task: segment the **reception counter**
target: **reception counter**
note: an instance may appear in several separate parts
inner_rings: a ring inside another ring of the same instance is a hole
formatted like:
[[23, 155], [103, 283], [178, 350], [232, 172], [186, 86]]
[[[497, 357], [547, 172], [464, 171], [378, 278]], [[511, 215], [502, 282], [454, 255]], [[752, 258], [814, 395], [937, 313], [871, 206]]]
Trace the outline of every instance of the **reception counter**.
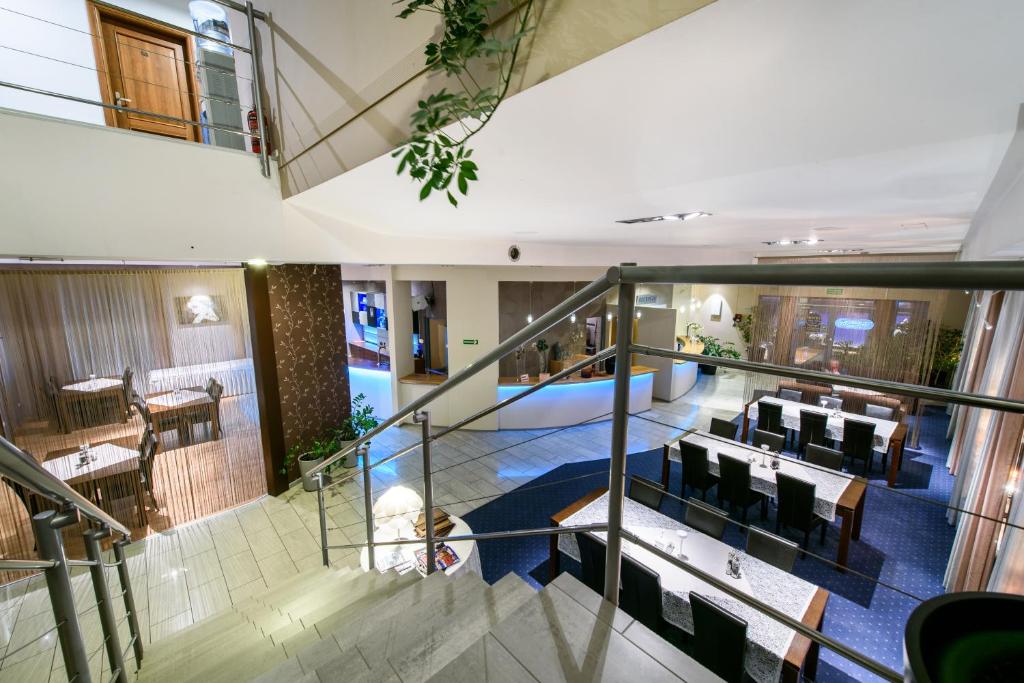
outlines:
[[[498, 429], [532, 429], [568, 426], [590, 420], [610, 419], [612, 407], [614, 380], [612, 376], [602, 375], [589, 378], [575, 377], [557, 382], [498, 411]], [[656, 369], [648, 366], [633, 366], [631, 379], [629, 411], [633, 413], [649, 410], [652, 404], [653, 386]], [[514, 378], [500, 378], [497, 390], [497, 401], [505, 400], [539, 382], [536, 377], [531, 377], [529, 383], [523, 383]]]

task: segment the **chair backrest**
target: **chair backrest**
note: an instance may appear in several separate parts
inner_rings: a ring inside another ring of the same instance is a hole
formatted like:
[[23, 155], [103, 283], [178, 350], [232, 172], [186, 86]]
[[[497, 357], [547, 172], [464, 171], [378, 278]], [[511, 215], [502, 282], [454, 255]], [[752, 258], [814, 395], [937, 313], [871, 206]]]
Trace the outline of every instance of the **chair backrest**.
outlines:
[[780, 399], [797, 402], [802, 402], [803, 398], [803, 395], [801, 391], [793, 389], [780, 388], [778, 392], [778, 396]]
[[784, 389], [796, 391], [801, 394], [801, 402], [811, 405], [819, 405], [818, 398], [823, 395], [830, 395], [832, 391], [832, 386], [808, 382], [782, 381], [777, 385], [780, 392]]
[[211, 377], [206, 386], [206, 391], [214, 402], [219, 405], [219, 401], [223, 395], [224, 387], [215, 378]]
[[[23, 486], [18, 483], [4, 477], [0, 477], [4, 483], [8, 486], [21, 501], [27, 510], [29, 510], [28, 500]], [[29, 518], [33, 515], [29, 512]]]
[[687, 506], [684, 520], [685, 524], [707, 535], [719, 540], [723, 537], [728, 520], [727, 514], [722, 510], [691, 497], [687, 499]]
[[872, 453], [875, 429], [874, 423], [851, 419], [844, 419], [842, 451], [845, 455], [859, 459], [869, 459], [873, 457]]
[[775, 433], [783, 433], [782, 422], [782, 406], [778, 404], [765, 401], [758, 401], [758, 410], [757, 429]]
[[660, 577], [656, 572], [623, 554], [621, 561], [621, 586], [619, 606], [628, 614], [656, 633], [661, 631], [662, 611], [662, 593]]
[[133, 391], [129, 401], [130, 409], [133, 407], [143, 420], [148, 429], [152, 424], [152, 415], [145, 401], [138, 393]]
[[707, 489], [710, 484], [708, 469], [708, 453], [705, 447], [680, 440], [679, 445], [681, 455], [683, 487], [691, 486], [701, 490]]
[[760, 401], [760, 399], [766, 396], [772, 396], [776, 393], [767, 389], [755, 389], [752, 393], [751, 403], [756, 403]]
[[642, 477], [632, 476], [630, 482], [628, 496], [629, 498], [646, 506], [654, 510], [659, 510], [664, 494], [664, 489], [661, 484]]
[[813, 464], [838, 471], [842, 471], [842, 466], [844, 454], [840, 451], [815, 444], [809, 444], [806, 449], [805, 456], [807, 462]]
[[885, 420], [893, 420], [894, 413], [895, 411], [893, 407], [879, 405], [871, 403], [866, 403], [864, 411], [865, 416]]
[[583, 583], [602, 596], [604, 594], [606, 543], [598, 538], [586, 532], [577, 532], [575, 535], [580, 553], [583, 579]]
[[777, 489], [777, 519], [784, 526], [791, 527], [804, 531], [810, 531], [813, 525], [813, 508], [816, 491], [815, 484], [777, 471], [776, 475]]
[[844, 402], [842, 398], [830, 396], [821, 396], [819, 399], [819, 405], [823, 405], [823, 407], [829, 410], [842, 410]]
[[718, 486], [718, 501], [730, 501], [742, 505], [748, 500], [751, 481], [750, 465], [748, 461], [723, 454], [719, 454], [718, 458], [720, 473], [720, 478]]
[[133, 387], [133, 371], [130, 366], [126, 366], [122, 375], [122, 384], [126, 402], [130, 402], [133, 394], [135, 393]]
[[769, 432], [759, 429], [755, 429], [752, 440], [754, 447], [759, 448], [763, 445], [768, 445], [770, 451], [782, 452], [785, 442], [785, 436]]
[[800, 410], [799, 446], [801, 449], [808, 444], [813, 444], [824, 445], [827, 428], [827, 422], [828, 416], [824, 413], [808, 410]]
[[143, 432], [140, 442], [139, 449], [140, 460], [144, 462], [148, 462], [155, 456], [158, 443], [156, 436], [151, 428], [146, 428]]
[[746, 549], [746, 553], [787, 572], [791, 572], [799, 552], [799, 546], [793, 542], [752, 526], [748, 530]]
[[690, 592], [689, 599], [693, 617], [694, 629], [693, 656], [698, 662], [729, 683], [739, 683], [743, 682], [747, 635], [747, 622], [715, 604], [700, 594]]
[[709, 432], [714, 435], [722, 438], [726, 438], [735, 440], [738, 428], [737, 425], [730, 421], [712, 417]]

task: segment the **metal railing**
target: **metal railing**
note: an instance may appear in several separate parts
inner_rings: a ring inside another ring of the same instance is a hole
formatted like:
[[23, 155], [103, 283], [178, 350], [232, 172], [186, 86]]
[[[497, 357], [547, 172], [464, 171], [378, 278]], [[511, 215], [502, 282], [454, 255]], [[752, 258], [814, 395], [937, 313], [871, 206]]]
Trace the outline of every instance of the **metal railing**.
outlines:
[[[154, 112], [120, 105], [120, 100], [114, 103], [63, 93], [44, 88], [0, 80], [0, 87], [102, 108], [106, 111], [141, 115], [206, 130], [214, 130], [259, 140], [259, 156], [261, 172], [264, 177], [271, 177], [271, 171], [263, 104], [263, 87], [261, 50], [255, 23], [257, 19], [265, 22], [267, 18], [264, 13], [255, 9], [251, 1], [241, 3], [230, 0], [212, 0], [218, 4], [239, 12], [245, 16], [249, 46], [240, 45], [211, 36], [100, 0], [94, 0], [96, 5], [130, 17], [208, 42], [212, 42], [249, 55], [251, 64], [254, 101], [253, 105], [257, 118], [257, 132]], [[45, 18], [0, 6], [4, 12], [92, 36], [96, 39], [101, 38], [86, 31], [49, 20]], [[99, 69], [0, 44], [4, 49], [81, 68], [92, 70], [100, 74], [106, 73]], [[189, 67], [207, 69], [224, 73], [220, 68], [186, 61]], [[178, 91], [191, 96], [227, 102], [218, 98], [185, 91]], [[158, 87], [169, 87], [144, 81], [146, 85]]]
[[[480, 541], [573, 533], [580, 531], [607, 531], [604, 599], [618, 605], [622, 541], [631, 541], [743, 603], [887, 680], [902, 681], [902, 674], [650, 544], [622, 527], [632, 353], [661, 356], [757, 373], [832, 382], [836, 376], [777, 365], [690, 354], [633, 343], [631, 325], [618, 325], [615, 345], [573, 365], [518, 394], [487, 407], [437, 433], [432, 433], [426, 406], [499, 359], [540, 334], [614, 287], [618, 288], [619, 320], [632, 320], [636, 283], [695, 283], [800, 286], [830, 284], [849, 286], [929, 289], [1024, 290], [1024, 264], [1012, 261], [988, 262], [940, 262], [658, 267], [640, 267], [629, 263], [614, 268], [543, 315], [448, 380], [402, 408], [355, 443], [333, 455], [316, 468], [323, 562], [328, 566], [330, 550], [366, 548], [370, 570], [375, 566], [373, 548], [382, 545], [426, 545], [429, 573], [436, 570], [428, 560], [434, 555], [431, 444], [448, 434], [603, 359], [615, 356], [608, 516], [607, 523], [447, 536], [446, 540]], [[425, 511], [425, 538], [374, 541], [372, 470], [418, 449], [422, 449]], [[324, 489], [362, 476], [367, 543], [329, 545]], [[952, 403], [1024, 414], [1024, 401], [845, 375], [842, 384]], [[421, 425], [421, 440], [371, 464], [365, 443], [410, 416]], [[361, 454], [362, 466], [334, 482], [327, 474], [328, 468], [353, 451]]]
[[[56, 504], [57, 509], [39, 512], [32, 517], [32, 528], [39, 559], [0, 559], [0, 571], [43, 571], [68, 681], [87, 683], [91, 680], [89, 657], [84, 643], [80, 621], [81, 614], [76, 608], [70, 573], [70, 567], [88, 567], [93, 587], [106, 655], [110, 666], [110, 680], [127, 683], [128, 677], [124, 662], [127, 649], [122, 651], [112, 599], [122, 597], [131, 639], [128, 647], [134, 650], [136, 666], [140, 665], [144, 655], [130, 578], [123, 549], [130, 541], [131, 533], [129, 529], [41, 466], [29, 455], [0, 436], [0, 475], [29, 491]], [[84, 518], [94, 525], [82, 533], [87, 560], [75, 560], [67, 558], [62, 533], [64, 529], [78, 524]], [[117, 568], [121, 591], [120, 595], [110, 596], [105, 573], [106, 568]], [[113, 532], [121, 535], [112, 545], [115, 562], [104, 563], [101, 544]]]

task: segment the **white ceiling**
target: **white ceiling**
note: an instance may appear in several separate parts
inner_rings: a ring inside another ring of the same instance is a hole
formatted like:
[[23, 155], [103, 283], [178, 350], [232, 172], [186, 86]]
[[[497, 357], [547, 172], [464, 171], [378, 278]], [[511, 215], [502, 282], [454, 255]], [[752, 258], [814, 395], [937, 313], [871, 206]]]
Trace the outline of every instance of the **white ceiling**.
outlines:
[[[713, 4], [506, 101], [490, 125], [473, 140], [481, 178], [456, 210], [439, 196], [420, 204], [415, 187], [395, 175], [395, 161], [386, 155], [287, 200], [308, 216], [323, 215], [325, 231], [340, 223], [391, 236], [635, 247], [724, 247], [765, 254], [794, 253], [761, 241], [817, 237], [824, 242], [801, 251], [856, 246], [874, 251], [956, 250], [1013, 136], [1024, 93], [1024, 3], [1015, 0], [859, 0], [855, 2], [720, 0]], [[702, 210], [715, 215], [700, 220], [625, 226], [618, 219]]]

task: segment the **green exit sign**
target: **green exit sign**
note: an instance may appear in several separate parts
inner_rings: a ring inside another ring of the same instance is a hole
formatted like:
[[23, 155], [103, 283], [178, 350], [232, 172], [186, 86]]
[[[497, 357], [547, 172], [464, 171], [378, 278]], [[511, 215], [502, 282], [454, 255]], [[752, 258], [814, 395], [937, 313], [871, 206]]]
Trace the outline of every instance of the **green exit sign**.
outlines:
[[479, 345], [479, 339], [463, 339], [462, 342], [465, 345]]
[[842, 295], [844, 290], [841, 288], [826, 288], [826, 295]]

